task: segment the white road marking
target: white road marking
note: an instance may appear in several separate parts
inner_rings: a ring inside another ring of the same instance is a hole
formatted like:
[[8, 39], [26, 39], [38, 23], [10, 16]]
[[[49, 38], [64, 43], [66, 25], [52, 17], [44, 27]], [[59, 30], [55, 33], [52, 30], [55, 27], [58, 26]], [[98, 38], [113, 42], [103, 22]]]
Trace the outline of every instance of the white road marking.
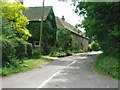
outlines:
[[49, 81], [55, 76], [59, 73], [61, 72], [59, 71], [57, 72], [51, 76], [51, 77], [41, 84], [38, 88], [41, 88]]
[[[45, 81], [39, 86], [37, 87], [40, 88], [41, 88], [54, 77], [61, 72], [60, 70], [58, 71]], [[77, 60], [74, 61], [63, 68], [66, 68], [75, 63]], [[37, 88], [36, 90], [38, 90]]]
[[66, 68], [75, 63], [77, 60], [74, 61], [65, 67]]

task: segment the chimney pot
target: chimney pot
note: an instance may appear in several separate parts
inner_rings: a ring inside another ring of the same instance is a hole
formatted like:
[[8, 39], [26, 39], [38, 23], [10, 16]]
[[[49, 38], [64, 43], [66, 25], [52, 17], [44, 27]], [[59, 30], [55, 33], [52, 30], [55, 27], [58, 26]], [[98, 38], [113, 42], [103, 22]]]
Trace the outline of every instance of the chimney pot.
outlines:
[[65, 21], [65, 17], [63, 15], [61, 19], [64, 21]]

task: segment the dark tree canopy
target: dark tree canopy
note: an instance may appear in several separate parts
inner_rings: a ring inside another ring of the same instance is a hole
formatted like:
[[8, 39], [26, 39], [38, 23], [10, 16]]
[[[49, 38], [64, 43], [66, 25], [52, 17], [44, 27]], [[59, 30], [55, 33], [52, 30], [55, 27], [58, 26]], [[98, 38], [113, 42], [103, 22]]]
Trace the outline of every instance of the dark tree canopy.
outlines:
[[118, 2], [78, 2], [78, 4], [77, 4], [75, 12], [79, 14], [79, 15], [83, 15], [85, 18], [82, 23], [82, 27], [84, 27], [86, 31], [86, 34], [89, 36], [94, 36], [98, 41], [101, 47], [101, 49], [105, 52], [103, 53], [109, 54], [113, 53], [115, 55], [117, 54], [120, 42], [119, 44], [118, 40], [120, 37], [120, 16], [119, 12], [120, 8], [120, 3]]

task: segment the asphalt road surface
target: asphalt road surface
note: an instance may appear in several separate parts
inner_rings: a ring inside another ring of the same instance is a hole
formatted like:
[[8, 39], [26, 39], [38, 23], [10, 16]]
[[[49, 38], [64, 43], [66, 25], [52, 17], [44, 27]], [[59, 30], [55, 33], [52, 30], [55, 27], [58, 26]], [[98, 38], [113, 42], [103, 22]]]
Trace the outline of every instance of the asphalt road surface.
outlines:
[[92, 67], [93, 63], [96, 58], [100, 53], [101, 52], [90, 52], [92, 53], [75, 54], [75, 55], [62, 58], [59, 60], [54, 61], [44, 66], [24, 73], [20, 73], [15, 75], [9, 76], [2, 79], [2, 88], [118, 88], [118, 80], [112, 78], [107, 76], [105, 76], [95, 73]]

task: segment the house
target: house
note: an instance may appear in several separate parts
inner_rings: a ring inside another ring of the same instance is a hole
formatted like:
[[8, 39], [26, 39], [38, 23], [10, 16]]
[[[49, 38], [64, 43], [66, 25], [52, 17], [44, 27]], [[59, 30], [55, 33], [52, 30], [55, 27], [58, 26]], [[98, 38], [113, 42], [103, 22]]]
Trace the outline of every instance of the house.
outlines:
[[83, 33], [78, 29], [73, 26], [67, 22], [66, 23], [65, 19], [63, 15], [62, 18], [56, 17], [57, 21], [58, 27], [59, 30], [64, 29], [69, 30], [72, 34], [72, 44], [73, 48], [79, 48], [85, 51], [87, 51], [88, 47], [89, 39], [87, 37], [83, 36]]
[[18, 0], [22, 5], [24, 2], [24, 0]]
[[22, 5], [24, 2], [24, 0], [1, 0], [5, 2], [7, 1], [8, 2], [13, 2], [17, 1], [21, 3]]
[[[52, 6], [45, 6], [44, 8], [43, 23], [42, 38], [42, 44], [43, 52], [44, 54], [48, 54], [50, 53], [52, 49], [51, 49], [54, 45], [56, 37], [56, 33], [57, 29], [56, 21]], [[29, 21], [29, 26], [28, 24], [27, 28], [32, 35], [33, 36], [29, 38], [29, 42], [31, 42], [32, 43], [34, 47], [39, 46], [40, 34], [40, 29], [41, 25], [39, 24], [41, 24], [42, 12], [42, 7], [29, 7], [29, 10], [25, 11], [24, 14], [28, 19]]]

